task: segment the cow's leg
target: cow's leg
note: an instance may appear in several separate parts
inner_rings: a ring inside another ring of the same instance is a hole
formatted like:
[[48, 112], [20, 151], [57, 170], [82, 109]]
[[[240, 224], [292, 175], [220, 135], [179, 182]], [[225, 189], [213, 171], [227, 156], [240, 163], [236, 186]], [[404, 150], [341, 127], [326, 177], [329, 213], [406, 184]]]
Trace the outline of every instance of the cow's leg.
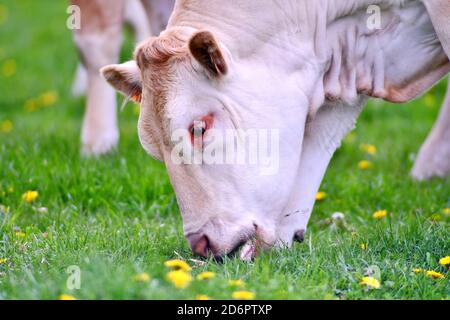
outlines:
[[350, 106], [342, 104], [335, 104], [325, 105], [321, 107], [313, 120], [307, 124], [305, 132], [299, 169], [297, 173], [296, 184], [291, 195], [290, 201], [280, 217], [277, 228], [278, 246], [290, 246], [294, 240], [302, 241], [315, 202], [316, 195], [333, 154], [340, 145], [342, 140], [345, 136], [354, 126], [362, 108], [366, 101], [365, 98], [359, 98], [361, 99], [357, 106]]
[[174, 8], [175, 0], [142, 0], [142, 4], [143, 4], [146, 10], [151, 26], [152, 32], [157, 35], [166, 28], [169, 18]]
[[[146, 39], [152, 35], [150, 24], [145, 9], [140, 0], [128, 0], [125, 4], [125, 21], [132, 27], [134, 34], [136, 42], [140, 42]], [[86, 69], [81, 62], [77, 67], [74, 81], [72, 87], [72, 95], [75, 97], [79, 97], [85, 95], [87, 88], [87, 82], [88, 82]]]
[[152, 35], [152, 32], [148, 18], [144, 7], [140, 0], [127, 0], [125, 6], [125, 20], [132, 28], [134, 32], [136, 42], [140, 42], [146, 39]]
[[448, 87], [446, 98], [440, 112], [440, 114], [431, 132], [422, 146], [418, 155], [412, 171], [413, 177], [419, 180], [429, 179], [433, 177], [444, 177], [450, 175], [450, 86]]
[[124, 5], [123, 0], [117, 0], [113, 2], [106, 0], [72, 0], [72, 3], [79, 6], [81, 10], [81, 29], [75, 31], [74, 38], [87, 74], [87, 104], [83, 124], [81, 136], [83, 155], [99, 155], [107, 152], [115, 148], [118, 142], [119, 134], [117, 124], [116, 95], [114, 91], [100, 75], [99, 69], [105, 65], [117, 63], [122, 42], [122, 32]]
[[84, 95], [85, 95], [87, 88], [87, 81], [88, 81], [87, 77], [87, 73], [86, 69], [82, 63], [79, 63], [77, 67], [77, 68], [74, 81], [72, 87], [72, 95], [75, 97], [80, 97]]

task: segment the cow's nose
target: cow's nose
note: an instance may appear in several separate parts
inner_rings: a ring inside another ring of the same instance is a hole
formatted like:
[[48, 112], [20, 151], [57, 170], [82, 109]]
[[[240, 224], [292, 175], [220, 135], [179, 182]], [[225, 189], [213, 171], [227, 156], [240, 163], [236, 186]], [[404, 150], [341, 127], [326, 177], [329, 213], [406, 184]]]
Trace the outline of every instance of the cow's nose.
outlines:
[[206, 235], [200, 234], [202, 235], [194, 235], [188, 236], [188, 240], [194, 254], [204, 257], [208, 257], [207, 256], [210, 251], [214, 254], [211, 249], [210, 243], [208, 238]]

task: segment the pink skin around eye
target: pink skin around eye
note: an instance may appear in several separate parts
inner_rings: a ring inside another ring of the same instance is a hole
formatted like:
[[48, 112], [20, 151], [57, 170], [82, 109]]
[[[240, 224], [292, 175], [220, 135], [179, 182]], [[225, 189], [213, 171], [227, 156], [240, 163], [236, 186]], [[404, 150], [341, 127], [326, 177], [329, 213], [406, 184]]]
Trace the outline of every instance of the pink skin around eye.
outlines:
[[[212, 128], [214, 120], [214, 118], [212, 114], [209, 114], [195, 121], [202, 122], [204, 123], [204, 133], [211, 128]], [[193, 130], [194, 124], [191, 124], [189, 130], [191, 137], [191, 142], [194, 146], [194, 137]]]

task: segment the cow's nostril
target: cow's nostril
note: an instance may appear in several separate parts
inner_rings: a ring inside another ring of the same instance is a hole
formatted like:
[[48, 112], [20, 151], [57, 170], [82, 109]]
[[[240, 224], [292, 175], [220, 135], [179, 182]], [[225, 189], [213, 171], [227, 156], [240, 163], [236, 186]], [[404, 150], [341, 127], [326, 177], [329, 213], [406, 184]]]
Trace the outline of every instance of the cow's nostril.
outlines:
[[205, 235], [199, 235], [201, 236], [197, 236], [189, 237], [189, 242], [191, 247], [194, 254], [204, 257], [207, 257], [208, 253], [210, 250], [210, 245], [208, 237]]

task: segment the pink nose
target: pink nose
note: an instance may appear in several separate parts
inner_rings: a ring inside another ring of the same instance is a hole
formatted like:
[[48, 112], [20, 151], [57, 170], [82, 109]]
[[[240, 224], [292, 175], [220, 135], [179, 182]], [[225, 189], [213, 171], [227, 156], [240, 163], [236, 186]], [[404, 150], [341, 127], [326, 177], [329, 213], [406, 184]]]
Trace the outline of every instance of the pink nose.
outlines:
[[214, 254], [211, 249], [209, 240], [207, 236], [202, 234], [201, 235], [193, 234], [195, 235], [188, 236], [188, 240], [194, 254], [204, 257], [207, 257], [210, 251]]

